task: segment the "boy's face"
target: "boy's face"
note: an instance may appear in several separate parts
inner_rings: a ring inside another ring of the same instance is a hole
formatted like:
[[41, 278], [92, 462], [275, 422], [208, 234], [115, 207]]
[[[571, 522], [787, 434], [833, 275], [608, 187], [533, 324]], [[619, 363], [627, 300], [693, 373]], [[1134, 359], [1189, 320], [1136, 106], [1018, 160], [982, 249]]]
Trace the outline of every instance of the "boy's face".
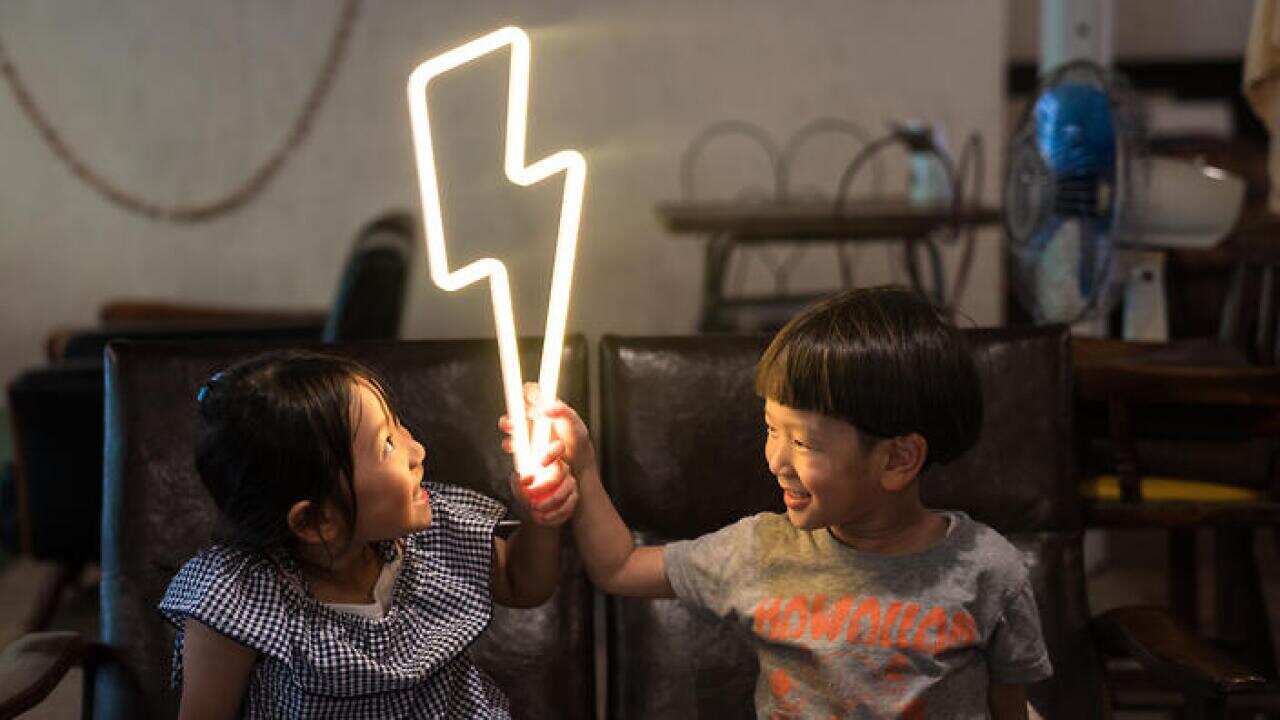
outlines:
[[383, 400], [370, 386], [362, 382], [356, 382], [353, 400], [355, 427], [353, 450], [355, 475], [353, 482], [356, 498], [357, 515], [353, 538], [366, 541], [395, 538], [427, 527], [432, 520], [428, 494], [423, 485], [425, 450], [388, 410]]
[[847, 422], [815, 412], [793, 409], [769, 399], [765, 404], [766, 443], [765, 453], [770, 469], [781, 486], [789, 520], [799, 529], [815, 529], [855, 522], [875, 512], [880, 506], [884, 494], [867, 448], [863, 448], [856, 428]]

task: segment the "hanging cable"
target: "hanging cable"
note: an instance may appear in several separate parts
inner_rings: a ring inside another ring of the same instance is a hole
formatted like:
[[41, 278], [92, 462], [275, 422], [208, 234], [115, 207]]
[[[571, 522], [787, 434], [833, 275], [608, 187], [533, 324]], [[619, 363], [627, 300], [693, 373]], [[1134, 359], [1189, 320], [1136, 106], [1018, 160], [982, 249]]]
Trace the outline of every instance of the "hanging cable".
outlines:
[[170, 205], [152, 202], [121, 188], [92, 167], [71, 147], [37, 103], [4, 44], [0, 39], [0, 71], [20, 107], [51, 151], [65, 164], [75, 176], [108, 201], [130, 212], [150, 219], [186, 223], [202, 222], [233, 211], [247, 204], [270, 183], [308, 134], [321, 107], [328, 96], [339, 69], [346, 56], [361, 0], [344, 0], [339, 18], [319, 73], [288, 133], [272, 153], [239, 185], [219, 198], [206, 203]]

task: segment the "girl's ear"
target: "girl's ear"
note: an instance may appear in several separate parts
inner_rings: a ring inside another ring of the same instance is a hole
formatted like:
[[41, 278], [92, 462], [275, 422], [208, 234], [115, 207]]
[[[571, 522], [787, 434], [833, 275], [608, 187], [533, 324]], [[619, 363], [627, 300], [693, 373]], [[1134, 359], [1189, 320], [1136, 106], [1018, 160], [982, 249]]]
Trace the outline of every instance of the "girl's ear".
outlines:
[[917, 433], [911, 433], [904, 436], [890, 438], [883, 442], [880, 449], [885, 453], [883, 461], [884, 470], [881, 479], [882, 487], [891, 492], [898, 492], [909, 486], [915, 479], [922, 468], [927, 457], [927, 442], [923, 436]]
[[301, 541], [311, 544], [324, 544], [332, 540], [337, 535], [337, 529], [330, 516], [323, 508], [308, 500], [303, 500], [295, 503], [287, 513], [287, 524], [290, 529]]

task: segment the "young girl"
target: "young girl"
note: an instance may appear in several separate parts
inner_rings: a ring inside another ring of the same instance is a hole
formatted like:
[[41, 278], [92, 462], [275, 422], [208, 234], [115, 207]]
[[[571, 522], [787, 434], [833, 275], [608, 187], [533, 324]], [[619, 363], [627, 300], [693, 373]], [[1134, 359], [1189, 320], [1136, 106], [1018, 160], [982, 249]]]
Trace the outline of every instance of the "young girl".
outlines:
[[513, 607], [536, 607], [552, 595], [558, 575], [559, 527], [571, 516], [578, 496], [571, 475], [537, 499], [528, 498], [524, 480], [515, 494], [529, 504], [531, 519], [505, 541], [492, 533], [505, 508], [493, 499], [456, 487], [424, 481], [425, 450], [400, 422], [375, 374], [351, 360], [310, 353], [282, 352], [257, 356], [214, 375], [199, 391], [196, 470], [223, 515], [216, 543], [189, 561], [174, 578], [158, 608], [176, 627], [173, 683], [181, 685], [180, 718], [509, 718], [508, 702], [499, 689], [470, 660], [465, 650], [490, 621], [491, 600]]

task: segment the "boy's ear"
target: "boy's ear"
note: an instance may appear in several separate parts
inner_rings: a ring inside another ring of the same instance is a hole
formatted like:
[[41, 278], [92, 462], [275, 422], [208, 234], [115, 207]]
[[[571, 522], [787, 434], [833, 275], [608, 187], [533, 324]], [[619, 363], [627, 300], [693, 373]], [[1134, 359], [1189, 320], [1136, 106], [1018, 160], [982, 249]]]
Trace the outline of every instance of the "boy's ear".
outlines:
[[897, 492], [906, 488], [916, 479], [926, 460], [928, 448], [926, 439], [918, 433], [911, 433], [907, 435], [887, 439], [881, 443], [880, 449], [883, 454], [883, 472], [881, 476], [881, 484], [888, 492]]
[[308, 500], [303, 500], [295, 503], [287, 513], [287, 523], [290, 530], [301, 540], [306, 543], [317, 544], [323, 544], [332, 540], [337, 533], [329, 513], [325, 512], [323, 508]]

